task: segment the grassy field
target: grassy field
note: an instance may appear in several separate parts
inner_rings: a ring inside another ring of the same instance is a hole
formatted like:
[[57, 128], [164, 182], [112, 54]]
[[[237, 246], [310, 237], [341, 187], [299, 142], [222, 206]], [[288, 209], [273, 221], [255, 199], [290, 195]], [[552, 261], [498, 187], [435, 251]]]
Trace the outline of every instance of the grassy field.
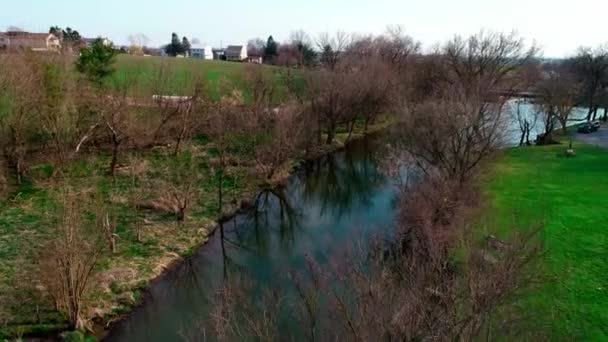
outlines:
[[120, 81], [135, 75], [138, 80], [137, 88], [140, 93], [147, 94], [154, 91], [153, 87], [158, 77], [158, 72], [162, 64], [169, 75], [167, 84], [164, 84], [164, 91], [170, 93], [169, 95], [180, 95], [191, 89], [196, 79], [205, 82], [212, 97], [217, 98], [223, 91], [227, 84], [243, 91], [245, 96], [248, 97], [245, 86], [248, 70], [259, 66], [274, 79], [276, 88], [275, 99], [278, 103], [286, 97], [286, 89], [280, 81], [279, 72], [282, 68], [266, 65], [258, 66], [253, 64], [186, 58], [154, 57], [145, 57], [126, 55], [118, 55], [116, 62], [116, 72], [113, 77], [113, 81]]
[[528, 227], [532, 224], [544, 222], [543, 239], [546, 253], [540, 262], [541, 286], [520, 302], [533, 319], [529, 321], [530, 328], [548, 329], [553, 340], [571, 340], [608, 341], [608, 221], [606, 217], [608, 206], [608, 151], [581, 144], [574, 144], [577, 156], [573, 158], [565, 158], [565, 145], [541, 147], [516, 148], [508, 150], [496, 165], [487, 189], [490, 200], [486, 227], [493, 227], [491, 233], [506, 237], [512, 227]]

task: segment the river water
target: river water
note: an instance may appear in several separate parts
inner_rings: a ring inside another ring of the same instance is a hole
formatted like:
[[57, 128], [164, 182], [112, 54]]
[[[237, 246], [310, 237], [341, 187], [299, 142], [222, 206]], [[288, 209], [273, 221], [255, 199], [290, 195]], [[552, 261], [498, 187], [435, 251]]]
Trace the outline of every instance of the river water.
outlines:
[[306, 165], [296, 172], [282, 191], [261, 193], [253, 210], [238, 215], [232, 220], [223, 224], [223, 235], [218, 228], [207, 244], [198, 250], [194, 256], [152, 285], [143, 305], [136, 309], [124, 320], [113, 327], [107, 337], [106, 341], [183, 341], [182, 334], [192, 330], [196, 322], [206, 318], [210, 310], [210, 301], [224, 280], [238, 274], [246, 274], [259, 286], [266, 284], [281, 282], [289, 271], [301, 269], [307, 257], [312, 257], [322, 264], [341, 248], [369, 234], [378, 235], [390, 233], [395, 215], [397, 191], [395, 186], [380, 172], [376, 156], [383, 148], [383, 142], [376, 138], [358, 141], [351, 144], [344, 150]]
[[[322, 264], [342, 248], [357, 240], [365, 240], [366, 235], [390, 234], [396, 211], [397, 188], [380, 172], [377, 157], [384, 148], [385, 141], [379, 138], [368, 138], [351, 144], [344, 150], [305, 165], [291, 177], [287, 186], [279, 191], [260, 193], [253, 209], [239, 214], [232, 220], [223, 224], [210, 238], [209, 242], [198, 250], [191, 258], [168, 273], [152, 285], [142, 305], [134, 310], [128, 317], [113, 327], [106, 337], [106, 341], [184, 341], [183, 334], [196, 329], [195, 325], [208, 318], [213, 297], [227, 279], [244, 273], [260, 288], [266, 284], [281, 285], [289, 271], [303, 269], [306, 258], [311, 257]], [[506, 146], [518, 145], [519, 137], [517, 122], [511, 120], [507, 127], [505, 139]], [[532, 118], [534, 107], [531, 103], [520, 102], [520, 109]], [[571, 119], [583, 119], [588, 111], [577, 107]], [[541, 118], [530, 135], [532, 139], [544, 129]], [[509, 104], [515, 107], [518, 102], [514, 101]]]

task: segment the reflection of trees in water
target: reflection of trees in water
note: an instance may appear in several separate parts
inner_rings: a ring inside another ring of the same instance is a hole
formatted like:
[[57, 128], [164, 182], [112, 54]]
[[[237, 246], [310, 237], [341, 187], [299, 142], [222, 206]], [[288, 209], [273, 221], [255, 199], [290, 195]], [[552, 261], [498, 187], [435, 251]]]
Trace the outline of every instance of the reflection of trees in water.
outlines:
[[385, 177], [378, 171], [372, 150], [368, 144], [362, 144], [337, 155], [329, 155], [309, 165], [301, 176], [303, 187], [303, 196], [306, 201], [319, 204], [322, 215], [328, 212], [338, 218], [357, 207], [370, 205], [370, 200], [377, 187], [385, 182]]
[[258, 194], [252, 207], [243, 215], [236, 216], [230, 221], [221, 224], [219, 228], [224, 268], [224, 273], [234, 270], [241, 273], [245, 271], [235, 260], [230, 257], [230, 253], [249, 253], [260, 256], [266, 256], [270, 254], [270, 245], [273, 239], [273, 235], [278, 231], [280, 241], [287, 249], [292, 245], [295, 239], [295, 230], [299, 227], [301, 215], [295, 209], [286, 193], [286, 188], [266, 189]]

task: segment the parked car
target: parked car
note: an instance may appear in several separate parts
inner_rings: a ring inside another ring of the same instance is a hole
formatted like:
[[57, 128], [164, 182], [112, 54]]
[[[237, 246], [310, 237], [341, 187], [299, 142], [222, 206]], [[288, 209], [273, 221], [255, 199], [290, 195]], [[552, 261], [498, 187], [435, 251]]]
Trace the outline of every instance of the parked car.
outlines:
[[599, 130], [601, 126], [601, 125], [600, 121], [595, 121], [591, 123], [592, 127], [592, 130], [595, 131]]
[[594, 132], [594, 129], [592, 124], [588, 122], [583, 124], [578, 128], [578, 133], [590, 134], [590, 133]]

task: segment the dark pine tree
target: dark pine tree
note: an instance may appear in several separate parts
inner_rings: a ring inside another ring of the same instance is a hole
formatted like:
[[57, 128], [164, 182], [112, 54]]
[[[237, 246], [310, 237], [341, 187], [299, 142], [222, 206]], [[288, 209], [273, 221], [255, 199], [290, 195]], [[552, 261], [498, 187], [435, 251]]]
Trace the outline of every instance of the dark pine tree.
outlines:
[[278, 54], [278, 45], [274, 39], [271, 34], [268, 39], [266, 44], [264, 48], [264, 58], [271, 63], [272, 63], [274, 59]]

